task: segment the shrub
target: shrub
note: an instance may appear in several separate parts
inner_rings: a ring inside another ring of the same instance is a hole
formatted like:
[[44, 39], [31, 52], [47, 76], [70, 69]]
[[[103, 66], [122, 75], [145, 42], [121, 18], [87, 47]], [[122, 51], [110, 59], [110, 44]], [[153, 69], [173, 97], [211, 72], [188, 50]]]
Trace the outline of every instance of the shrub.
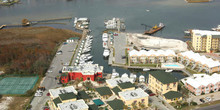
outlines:
[[34, 93], [35, 92], [31, 89], [27, 91], [26, 92], [26, 96], [32, 96]]
[[211, 90], [210, 93], [213, 93], [215, 91]]
[[191, 103], [190, 101], [190, 105], [194, 105], [194, 106], [199, 104], [195, 103], [197, 102], [192, 101]]
[[202, 92], [201, 95], [204, 95], [206, 93]]

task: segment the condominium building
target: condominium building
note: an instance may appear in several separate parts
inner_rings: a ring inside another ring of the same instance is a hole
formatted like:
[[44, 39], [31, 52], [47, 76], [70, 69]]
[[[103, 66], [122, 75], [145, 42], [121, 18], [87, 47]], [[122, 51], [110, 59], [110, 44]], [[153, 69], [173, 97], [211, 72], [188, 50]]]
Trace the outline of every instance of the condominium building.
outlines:
[[203, 72], [201, 71], [208, 73], [219, 72], [220, 70], [220, 62], [218, 61], [216, 61], [211, 58], [207, 58], [206, 56], [202, 55], [202, 57], [199, 53], [195, 53], [192, 51], [188, 51], [180, 53], [178, 55], [179, 64], [180, 63], [193, 70], [195, 70], [199, 72]]
[[220, 50], [219, 46], [220, 48], [220, 32], [216, 31], [200, 30], [193, 30], [191, 31], [192, 41], [192, 45], [196, 52], [197, 51], [205, 51], [207, 52], [218, 51]]
[[[154, 93], [155, 93], [160, 96], [167, 97], [165, 96], [170, 96], [165, 94], [168, 94], [166, 93], [171, 94], [168, 92], [175, 92], [176, 94], [178, 85], [178, 79], [174, 77], [171, 73], [168, 73], [162, 70], [157, 70], [159, 71], [150, 71], [149, 74], [148, 86], [150, 90]], [[175, 95], [178, 97], [172, 97], [172, 99], [168, 98], [168, 97], [164, 99], [168, 102], [177, 101], [175, 100], [180, 100], [183, 98], [178, 95]]]
[[147, 51], [145, 50], [141, 50], [139, 51], [135, 50], [131, 50], [128, 55], [129, 57], [128, 59], [130, 64], [139, 64], [154, 63], [158, 63], [171, 62], [175, 62], [176, 60], [176, 55], [174, 51], [172, 50], [156, 50], [158, 51], [152, 50]]
[[145, 105], [147, 108], [148, 104], [148, 97], [149, 95], [140, 88], [132, 90], [129, 90], [121, 92], [118, 93], [120, 98], [125, 104], [126, 105], [129, 107], [133, 106], [132, 105], [132, 103], [137, 103], [137, 105], [140, 101], [140, 103]]
[[203, 74], [193, 74], [193, 76], [185, 78], [181, 80], [184, 84], [187, 89], [196, 95], [200, 95], [205, 94], [212, 92], [215, 92], [220, 90], [220, 74], [215, 73], [211, 75]]

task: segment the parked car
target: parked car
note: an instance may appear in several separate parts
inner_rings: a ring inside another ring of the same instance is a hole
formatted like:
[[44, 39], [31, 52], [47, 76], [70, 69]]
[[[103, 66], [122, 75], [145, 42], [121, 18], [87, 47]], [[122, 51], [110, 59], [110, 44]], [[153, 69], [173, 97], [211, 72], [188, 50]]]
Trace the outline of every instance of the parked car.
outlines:
[[206, 102], [202, 99], [200, 99], [200, 102], [204, 103]]
[[211, 101], [211, 97], [207, 97], [205, 98], [209, 103]]
[[70, 64], [68, 63], [64, 63], [64, 66], [68, 66]]
[[152, 93], [148, 96], [153, 96], [157, 94]]
[[50, 96], [50, 93], [47, 93], [47, 96]]
[[46, 71], [49, 73], [50, 73], [54, 72], [51, 70]]

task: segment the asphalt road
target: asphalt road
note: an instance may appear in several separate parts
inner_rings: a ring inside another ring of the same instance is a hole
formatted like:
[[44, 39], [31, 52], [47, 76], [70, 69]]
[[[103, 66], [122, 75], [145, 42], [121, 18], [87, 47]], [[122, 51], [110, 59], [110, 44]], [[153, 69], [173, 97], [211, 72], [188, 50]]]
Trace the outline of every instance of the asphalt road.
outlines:
[[77, 42], [73, 42], [75, 43], [69, 43], [65, 45], [63, 45], [57, 50], [61, 50], [62, 52], [62, 54], [60, 55], [56, 55], [53, 60], [50, 66], [50, 70], [52, 70], [52, 72], [48, 73], [47, 71], [46, 75], [43, 80], [40, 86], [45, 86], [46, 90], [45, 92], [44, 90], [43, 96], [39, 97], [34, 97], [34, 98], [31, 103], [32, 107], [32, 110], [42, 110], [47, 100], [48, 101], [50, 99], [48, 95], [47, 97], [46, 94], [47, 94], [49, 89], [51, 89], [62, 86], [63, 85], [59, 84], [59, 80], [55, 80], [55, 77], [59, 75], [59, 71], [62, 69], [63, 65], [63, 64], [68, 63], [68, 65], [70, 61], [73, 54], [75, 48], [77, 44]]
[[214, 105], [205, 107], [203, 107], [195, 110], [220, 110], [220, 104], [218, 104]]

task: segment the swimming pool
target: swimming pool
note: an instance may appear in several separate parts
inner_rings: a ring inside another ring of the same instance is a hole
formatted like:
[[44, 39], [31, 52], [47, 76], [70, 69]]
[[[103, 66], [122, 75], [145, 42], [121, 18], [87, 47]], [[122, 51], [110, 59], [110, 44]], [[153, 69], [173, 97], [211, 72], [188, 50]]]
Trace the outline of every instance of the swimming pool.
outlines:
[[164, 66], [171, 67], [181, 67], [179, 65], [173, 64], [168, 64], [170, 65], [166, 65]]

